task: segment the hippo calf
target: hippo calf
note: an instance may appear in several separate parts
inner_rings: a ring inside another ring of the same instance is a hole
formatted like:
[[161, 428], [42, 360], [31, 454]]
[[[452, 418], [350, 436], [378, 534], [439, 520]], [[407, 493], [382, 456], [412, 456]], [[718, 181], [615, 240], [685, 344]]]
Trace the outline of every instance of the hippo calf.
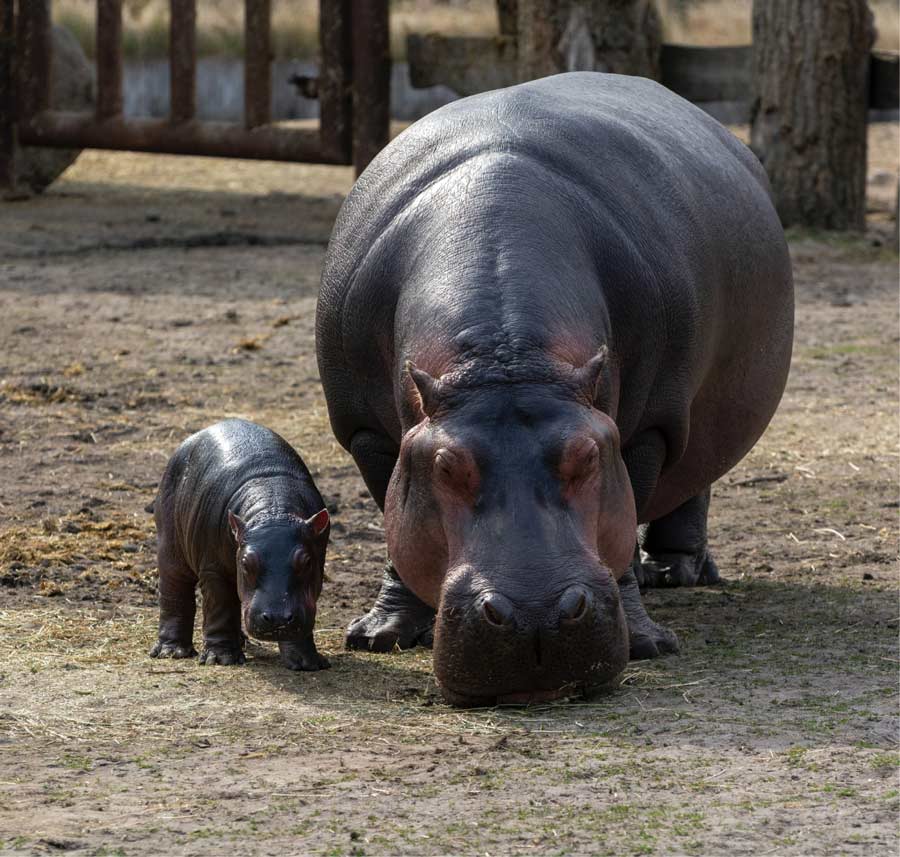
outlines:
[[[706, 547], [709, 486], [745, 456], [771, 419], [785, 387], [792, 347], [793, 287], [788, 251], [763, 170], [748, 148], [702, 111], [649, 79], [573, 72], [463, 99], [433, 112], [398, 136], [365, 170], [341, 209], [327, 253], [317, 311], [317, 356], [333, 431], [355, 462], [384, 515], [390, 566], [373, 609], [348, 628], [347, 645], [381, 651], [433, 641], [435, 676], [450, 702], [471, 705], [546, 699], [605, 682], [620, 673], [627, 661], [677, 649], [676, 636], [647, 617], [638, 584], [714, 582], [718, 573]], [[643, 564], [635, 531], [647, 522]]]
[[160, 609], [159, 636], [150, 657], [186, 658], [196, 655], [192, 642], [195, 611], [195, 589], [199, 582], [203, 603], [203, 649], [200, 655], [201, 664], [239, 664], [244, 662], [242, 623], [250, 637], [278, 642], [282, 662], [292, 670], [317, 670], [329, 667], [326, 659], [318, 654], [313, 637], [317, 600], [322, 588], [330, 521], [323, 501], [302, 459], [286, 441], [267, 428], [239, 419], [227, 419], [185, 439], [169, 461], [153, 505], [157, 530]]

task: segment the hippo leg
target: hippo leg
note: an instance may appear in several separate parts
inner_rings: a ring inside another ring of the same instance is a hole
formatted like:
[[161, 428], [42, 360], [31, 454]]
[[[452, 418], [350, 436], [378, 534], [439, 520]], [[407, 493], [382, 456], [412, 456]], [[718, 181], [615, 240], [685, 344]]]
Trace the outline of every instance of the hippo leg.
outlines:
[[200, 663], [206, 665], [219, 664], [223, 665], [242, 664], [246, 660], [243, 652], [244, 636], [241, 629], [240, 602], [235, 584], [224, 569], [205, 569], [200, 575], [200, 585], [203, 603], [203, 649], [200, 655]]
[[[430, 648], [433, 643], [434, 610], [415, 596], [401, 581], [391, 561], [384, 569], [381, 589], [375, 603], [369, 612], [351, 622], [347, 629], [346, 643], [347, 649], [361, 649], [376, 652], [390, 652], [396, 647], [407, 649], [419, 644]], [[398, 455], [397, 446], [390, 438], [371, 431], [362, 430], [355, 433], [351, 443], [351, 452], [368, 488], [379, 507], [383, 510], [388, 486]]]
[[178, 551], [170, 546], [161, 537], [158, 555], [160, 614], [158, 639], [149, 652], [151, 657], [181, 659], [195, 657], [197, 653], [192, 644], [193, 630], [196, 606], [195, 593], [197, 579]]
[[644, 586], [687, 586], [713, 584], [719, 581], [718, 569], [707, 548], [707, 520], [710, 498], [710, 488], [702, 492], [663, 517], [650, 523], [643, 544], [644, 557], [638, 580]]
[[390, 561], [384, 570], [381, 589], [375, 603], [368, 613], [349, 624], [346, 637], [346, 648], [369, 650], [375, 652], [390, 652], [396, 647], [407, 649], [419, 645], [430, 648], [433, 644], [433, 631], [435, 619], [435, 611], [415, 596], [401, 581], [393, 565]]
[[634, 559], [631, 566], [618, 582], [620, 596], [628, 625], [630, 649], [629, 656], [631, 660], [651, 659], [665, 653], [677, 653], [679, 648], [677, 637], [672, 631], [650, 619], [643, 605], [635, 569], [640, 567], [639, 551], [636, 546]]
[[318, 653], [312, 633], [302, 640], [290, 641], [280, 641], [278, 645], [282, 662], [290, 669], [301, 671], [315, 671], [329, 668], [330, 664], [328, 660]]

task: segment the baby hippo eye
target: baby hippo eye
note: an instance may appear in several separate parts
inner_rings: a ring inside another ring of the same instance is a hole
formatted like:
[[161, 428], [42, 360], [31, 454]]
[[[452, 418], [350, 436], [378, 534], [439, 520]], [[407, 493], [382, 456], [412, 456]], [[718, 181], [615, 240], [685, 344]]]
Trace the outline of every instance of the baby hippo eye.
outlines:
[[259, 574], [260, 567], [258, 555], [252, 551], [245, 551], [241, 559], [241, 567], [246, 581], [251, 585], [255, 584]]
[[298, 547], [293, 552], [291, 561], [294, 572], [298, 574], [305, 573], [309, 569], [311, 562], [311, 557], [306, 551]]

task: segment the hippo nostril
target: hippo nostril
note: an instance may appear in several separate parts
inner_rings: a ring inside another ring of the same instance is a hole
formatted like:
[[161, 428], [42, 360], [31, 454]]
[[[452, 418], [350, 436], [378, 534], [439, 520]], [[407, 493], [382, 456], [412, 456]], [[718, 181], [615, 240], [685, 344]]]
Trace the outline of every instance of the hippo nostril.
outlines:
[[589, 605], [590, 595], [581, 586], [573, 586], [566, 590], [560, 600], [560, 616], [562, 620], [572, 622], [580, 620], [587, 611]]
[[262, 622], [266, 624], [270, 624], [272, 619], [271, 614], [267, 612], [263, 612], [261, 615]]
[[498, 627], [504, 627], [512, 624], [513, 618], [513, 607], [509, 600], [498, 593], [490, 593], [484, 599], [481, 606], [482, 612], [484, 617], [488, 623]]
[[283, 624], [289, 624], [293, 621], [294, 615], [292, 612], [289, 612], [284, 615], [283, 620]]

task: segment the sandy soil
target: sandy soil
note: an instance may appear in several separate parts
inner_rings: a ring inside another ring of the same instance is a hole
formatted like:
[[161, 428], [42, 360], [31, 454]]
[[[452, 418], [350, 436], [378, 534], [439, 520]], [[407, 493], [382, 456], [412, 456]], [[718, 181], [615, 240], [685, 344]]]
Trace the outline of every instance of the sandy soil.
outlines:
[[[374, 596], [384, 552], [382, 522], [351, 462], [331, 437], [314, 361], [313, 318], [318, 276], [332, 219], [352, 180], [348, 170], [88, 152], [46, 196], [0, 207], [0, 767], [0, 852], [96, 854], [565, 854], [896, 854], [898, 773], [897, 405], [897, 256], [883, 247], [896, 183], [897, 125], [872, 128], [872, 232], [857, 239], [792, 235], [798, 298], [796, 355], [784, 403], [765, 437], [741, 465], [714, 487], [710, 539], [727, 582], [707, 590], [650, 592], [647, 608], [681, 636], [682, 655], [630, 666], [618, 686], [587, 701], [461, 712], [439, 702], [425, 651], [379, 656], [342, 651], [342, 629]], [[155, 567], [153, 523], [144, 510], [167, 458], [185, 435], [229, 414], [268, 424], [298, 446], [332, 508], [335, 524], [316, 639], [334, 666], [328, 673], [292, 674], [278, 665], [274, 646], [252, 644], [243, 669], [153, 661]]]

